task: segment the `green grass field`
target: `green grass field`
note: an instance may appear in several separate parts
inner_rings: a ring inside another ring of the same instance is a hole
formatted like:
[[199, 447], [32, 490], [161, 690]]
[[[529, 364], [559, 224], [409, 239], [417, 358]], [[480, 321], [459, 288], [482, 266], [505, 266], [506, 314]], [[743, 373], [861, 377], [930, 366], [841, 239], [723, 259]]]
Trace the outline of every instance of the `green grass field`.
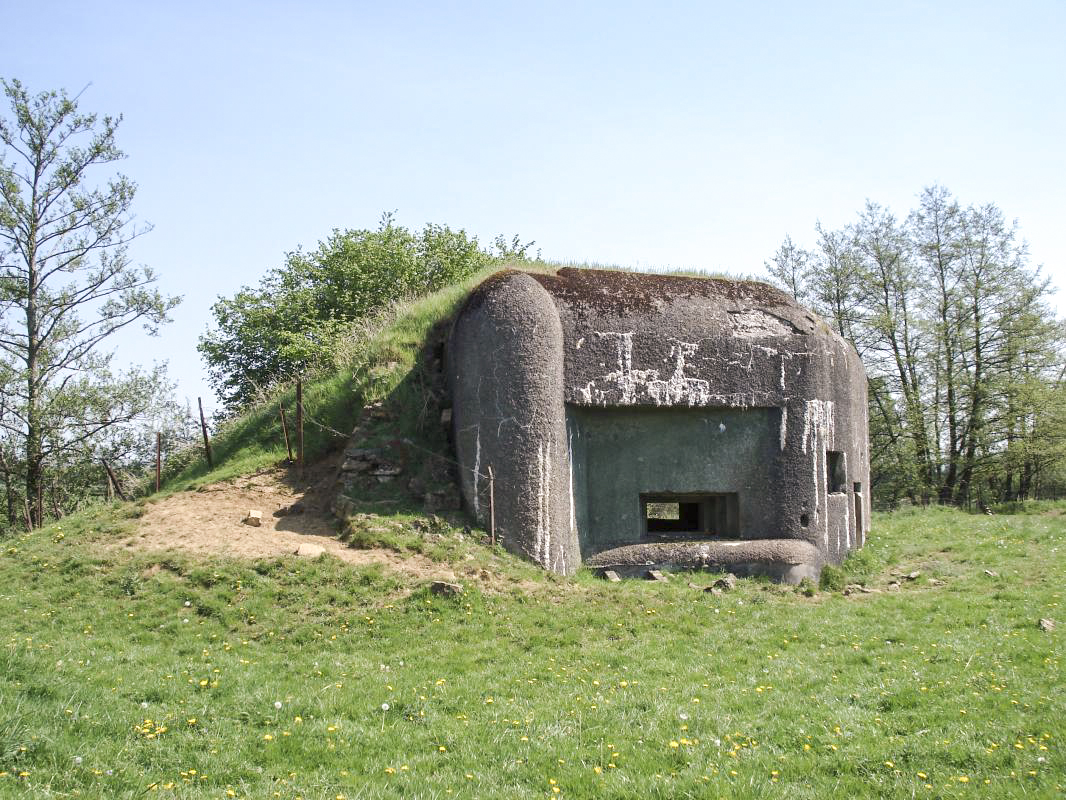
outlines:
[[569, 797], [1061, 797], [1066, 706], [1062, 689], [1063, 627], [1045, 633], [1037, 621], [1060, 618], [1066, 516], [1055, 506], [1015, 515], [979, 516], [938, 509], [877, 515], [870, 544], [828, 582], [863, 582], [877, 593], [814, 592], [743, 579], [731, 594], [704, 593], [710, 575], [679, 575], [668, 583], [554, 578], [464, 537], [451, 556], [489, 572], [491, 580], [471, 580], [458, 598], [440, 597], [397, 573], [351, 567], [333, 559], [242, 562], [111, 550], [109, 544], [136, 523], [134, 507], [124, 516], [102, 510], [2, 543], [0, 568], [0, 797], [346, 798]]
[[[586, 573], [562, 580], [483, 544], [461, 519], [427, 519], [415, 499], [391, 486], [358, 488], [344, 536], [354, 546], [381, 546], [451, 565], [466, 587], [458, 598], [433, 596], [422, 579], [378, 566], [357, 568], [333, 558], [242, 561], [120, 549], [146, 502], [87, 511], [46, 529], [0, 541], [0, 797], [238, 798], [657, 798], [1062, 797], [1066, 781], [1061, 744], [1066, 728], [1061, 676], [1066, 505], [1033, 506], [1025, 513], [977, 516], [940, 508], [876, 515], [870, 543], [839, 569], [826, 570], [823, 591], [742, 580], [733, 593], [709, 594], [710, 575], [678, 575], [669, 582], [607, 583]], [[473, 281], [392, 309], [367, 336], [353, 336], [348, 370], [304, 381], [308, 416], [308, 452], [325, 456], [356, 423], [367, 444], [394, 447], [429, 489], [447, 477], [432, 468], [448, 452], [432, 370], [434, 337]], [[260, 470], [284, 458], [277, 403], [293, 411], [291, 390], [229, 421], [215, 437], [216, 469], [211, 472], [192, 455], [171, 465], [165, 495]], [[1040, 630], [1042, 617], [1059, 621], [1055, 630]], [[862, 583], [870, 592], [841, 590]]]

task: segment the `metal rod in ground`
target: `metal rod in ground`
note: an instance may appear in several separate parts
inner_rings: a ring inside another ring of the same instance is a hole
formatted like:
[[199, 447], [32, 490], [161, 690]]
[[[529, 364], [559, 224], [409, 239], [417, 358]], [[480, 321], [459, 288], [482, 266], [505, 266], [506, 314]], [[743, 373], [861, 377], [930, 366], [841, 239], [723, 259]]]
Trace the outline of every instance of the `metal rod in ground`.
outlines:
[[304, 464], [303, 400], [302, 387], [302, 379], [298, 378], [296, 383], [297, 443], [297, 463], [300, 474], [302, 475]]
[[206, 457], [209, 468], [213, 468], [213, 459], [208, 432], [202, 403], [202, 399], [198, 397], [199, 413], [204, 444]]
[[496, 541], [495, 511], [494, 496], [494, 473], [492, 467], [488, 466], [489, 492], [490, 541], [492, 546], [495, 547]]
[[156, 442], [157, 446], [156, 461], [156, 483], [155, 488], [156, 492], [159, 492], [161, 487], [161, 451], [162, 447], [161, 440], [161, 432], [157, 432]]
[[63, 515], [58, 500], [58, 489], [55, 478], [53, 476], [53, 482], [51, 496], [52, 506], [53, 512], [57, 521], [62, 518]]
[[294, 463], [293, 454], [288, 431], [287, 420], [284, 406], [279, 403], [280, 415], [284, 438], [289, 463]]
[[113, 486], [115, 491], [122, 500], [126, 501], [127, 499], [111, 467], [105, 459], [100, 459]]

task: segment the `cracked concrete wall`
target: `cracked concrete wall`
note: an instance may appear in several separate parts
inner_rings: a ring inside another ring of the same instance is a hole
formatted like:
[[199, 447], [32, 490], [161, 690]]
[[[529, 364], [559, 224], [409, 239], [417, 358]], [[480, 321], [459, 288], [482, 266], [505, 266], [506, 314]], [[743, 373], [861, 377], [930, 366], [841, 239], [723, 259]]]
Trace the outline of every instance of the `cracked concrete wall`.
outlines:
[[572, 503], [563, 396], [563, 335], [559, 316], [551, 296], [535, 281], [524, 273], [508, 272], [492, 277], [472, 294], [457, 319], [449, 342], [448, 365], [453, 397], [453, 433], [458, 458], [461, 488], [468, 507], [486, 529], [489, 522], [488, 469], [494, 468], [497, 533], [506, 548], [560, 574], [570, 574], [580, 566]]
[[[612, 536], [602, 530], [590, 537], [587, 477], [579, 457], [572, 469], [569, 449], [581, 434], [582, 408], [619, 415], [618, 426], [624, 429], [623, 410], [694, 410], [707, 416], [752, 412], [773, 427], [767, 438], [735, 464], [739, 472], [751, 473], [752, 458], [763, 460], [761, 477], [749, 479], [744, 491], [759, 505], [756, 514], [747, 500], [741, 510], [743, 539], [799, 539], [814, 545], [826, 561], [836, 562], [863, 542], [870, 523], [868, 434], [865, 372], [853, 348], [785, 294], [763, 283], [561, 268], [556, 274], [499, 273], [474, 291], [460, 315], [452, 339], [457, 445], [463, 465], [484, 464], [486, 420], [502, 417], [501, 407], [527, 421], [506, 444], [496, 435], [493, 458], [504, 458], [515, 447], [512, 494], [537, 497], [542, 511], [535, 524], [528, 512], [512, 535], [557, 543], [560, 531], [570, 530], [565, 572], [573, 568], [579, 529], [585, 557]], [[686, 463], [655, 478], [643, 474], [625, 452], [609, 463], [597, 463], [598, 481], [625, 485], [658, 481], [640, 491], [731, 491], [728, 454], [715, 453], [710, 439], [705, 452], [685, 454]], [[471, 481], [468, 467], [463, 486], [468, 505], [483, 519], [483, 488]], [[829, 486], [829, 458], [843, 461], [844, 487]], [[641, 534], [617, 520], [616, 541]], [[554, 569], [540, 544], [532, 548], [532, 558]], [[704, 476], [700, 487], [684, 476], [686, 468]], [[502, 394], [510, 399], [497, 409], [485, 400]], [[482, 439], [471, 438], [471, 425], [480, 426]], [[523, 444], [518, 432], [524, 430], [532, 437]], [[766, 423], [742, 423], [753, 431]], [[562, 490], [568, 501], [556, 507]], [[517, 534], [522, 525], [536, 533]], [[542, 485], [551, 487], [546, 504]]]

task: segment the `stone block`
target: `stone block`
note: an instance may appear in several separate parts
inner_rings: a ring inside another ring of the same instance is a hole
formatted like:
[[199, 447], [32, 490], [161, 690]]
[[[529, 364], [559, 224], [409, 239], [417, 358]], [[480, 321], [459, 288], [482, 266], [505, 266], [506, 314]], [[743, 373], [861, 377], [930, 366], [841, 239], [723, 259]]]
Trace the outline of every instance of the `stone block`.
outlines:
[[717, 588], [724, 591], [730, 591], [735, 589], [737, 580], [736, 576], [730, 572], [722, 578], [716, 581], [712, 586], [713, 588]]
[[463, 593], [463, 587], [459, 584], [440, 581], [435, 581], [430, 585], [430, 589], [433, 594], [444, 596], [455, 596]]

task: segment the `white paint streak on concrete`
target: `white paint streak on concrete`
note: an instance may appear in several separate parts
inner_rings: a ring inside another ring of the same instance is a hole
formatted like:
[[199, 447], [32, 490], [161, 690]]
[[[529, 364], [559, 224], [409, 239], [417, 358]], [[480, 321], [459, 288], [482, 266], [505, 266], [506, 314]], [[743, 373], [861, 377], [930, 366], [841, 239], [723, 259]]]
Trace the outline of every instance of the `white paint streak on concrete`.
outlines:
[[788, 427], [788, 409], [786, 405], [781, 408], [781, 419], [779, 435], [780, 443], [780, 450], [784, 451], [786, 447]]
[[576, 391], [581, 400], [589, 404], [604, 405], [612, 404], [633, 405], [646, 397], [659, 406], [685, 405], [690, 406], [708, 406], [713, 398], [709, 390], [709, 382], [686, 375], [689, 359], [699, 350], [699, 344], [673, 340], [669, 356], [675, 361], [672, 374], [664, 379], [657, 369], [634, 369], [632, 361], [633, 332], [594, 332], [597, 338], [613, 338], [616, 344], [617, 369], [595, 379]]
[[474, 490], [472, 494], [475, 518], [478, 519], [480, 505], [479, 500], [481, 451], [480, 442], [480, 424], [476, 429], [475, 452], [475, 457], [472, 474]]
[[534, 559], [543, 566], [551, 568], [549, 561], [551, 549], [550, 515], [551, 457], [551, 442], [538, 443], [537, 472], [536, 480], [537, 492], [536, 527], [534, 534]]
[[683, 403], [689, 406], [706, 405], [709, 397], [709, 381], [686, 376], [686, 360], [695, 354], [699, 348], [699, 344], [675, 340], [671, 347], [671, 355], [674, 359], [674, 373], [666, 380], [651, 379], [647, 383], [647, 392], [654, 400], [657, 405], [679, 405]]
[[550, 567], [551, 543], [551, 489], [552, 477], [551, 444], [550, 438], [545, 444], [544, 471], [544, 482], [542, 494], [543, 498], [543, 511], [544, 529], [543, 534], [544, 548], [543, 563]]
[[536, 485], [537, 489], [537, 517], [534, 532], [534, 559], [542, 564], [543, 538], [543, 486], [544, 460], [543, 443], [538, 444]]
[[831, 450], [835, 437], [835, 414], [833, 401], [809, 400], [805, 402], [804, 419], [804, 429], [802, 445], [802, 450], [805, 454], [809, 447], [813, 448], [818, 444]]
[[[584, 401], [591, 404], [608, 405], [608, 392], [616, 390], [621, 393], [620, 404], [632, 404], [636, 395], [638, 382], [643, 382], [647, 377], [647, 372], [641, 371], [635, 375], [632, 369], [632, 342], [633, 332], [598, 332], [594, 333], [597, 338], [615, 338], [617, 352], [617, 369], [591, 381], [578, 391]], [[610, 386], [601, 390], [595, 386], [602, 381]]]
[[828, 517], [828, 483], [826, 450], [832, 449], [835, 438], [835, 413], [833, 401], [816, 400], [805, 401], [802, 451], [806, 454], [810, 450], [813, 461], [813, 471], [814, 495], [816, 499], [815, 524], [822, 527], [824, 548], [828, 551], [829, 542]]
[[751, 309], [739, 312], [730, 312], [729, 319], [735, 336], [746, 338], [757, 338], [783, 336], [791, 334], [795, 331], [782, 320], [770, 314], [758, 309]]

